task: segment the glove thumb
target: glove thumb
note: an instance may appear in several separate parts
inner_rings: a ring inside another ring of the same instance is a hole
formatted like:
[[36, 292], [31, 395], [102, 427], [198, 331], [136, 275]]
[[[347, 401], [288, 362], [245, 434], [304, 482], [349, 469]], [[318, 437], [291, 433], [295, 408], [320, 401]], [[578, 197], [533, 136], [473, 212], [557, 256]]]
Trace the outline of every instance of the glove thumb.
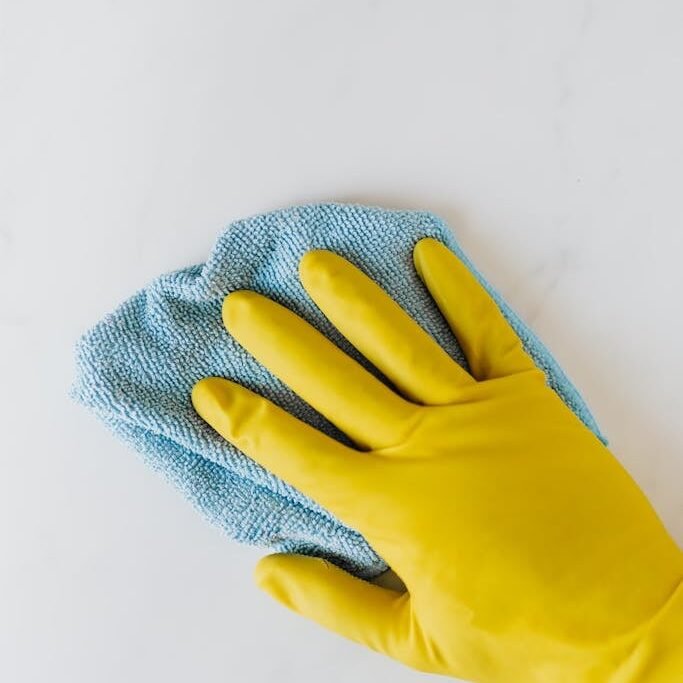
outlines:
[[254, 575], [257, 586], [292, 610], [347, 638], [397, 659], [404, 660], [406, 639], [409, 633], [410, 601], [408, 592], [401, 593], [367, 582], [348, 573], [324, 559], [292, 554], [274, 554], [265, 557], [257, 564]]

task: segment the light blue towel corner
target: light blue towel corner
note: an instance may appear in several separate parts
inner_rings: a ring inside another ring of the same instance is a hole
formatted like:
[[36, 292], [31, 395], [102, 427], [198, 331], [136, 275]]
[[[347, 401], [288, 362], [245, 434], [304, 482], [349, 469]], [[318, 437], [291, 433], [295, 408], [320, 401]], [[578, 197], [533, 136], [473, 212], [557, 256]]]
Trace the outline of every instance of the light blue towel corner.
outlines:
[[412, 266], [412, 248], [420, 237], [435, 236], [458, 254], [488, 288], [557, 393], [594, 433], [604, 440], [584, 401], [544, 346], [479, 275], [462, 252], [447, 226], [436, 216], [423, 212], [394, 211], [350, 205], [326, 204], [295, 207], [235, 222], [221, 233], [206, 263], [160, 276], [84, 335], [77, 345], [77, 375], [71, 394], [98, 415], [114, 432], [138, 450], [152, 467], [163, 472], [204, 515], [234, 539], [280, 551], [320, 554], [361, 576], [372, 577], [387, 568], [363, 537], [225, 442], [195, 414], [190, 401], [191, 387], [201, 377], [218, 375], [233, 379], [262, 394], [315, 427], [342, 438], [332, 426], [248, 355], [226, 332], [221, 322], [221, 303], [228, 292], [245, 288], [259, 291], [302, 315], [352, 356], [360, 358], [310, 301], [297, 278], [298, 259], [308, 250], [321, 247], [342, 254], [380, 283], [459, 363], [464, 364], [462, 353]]

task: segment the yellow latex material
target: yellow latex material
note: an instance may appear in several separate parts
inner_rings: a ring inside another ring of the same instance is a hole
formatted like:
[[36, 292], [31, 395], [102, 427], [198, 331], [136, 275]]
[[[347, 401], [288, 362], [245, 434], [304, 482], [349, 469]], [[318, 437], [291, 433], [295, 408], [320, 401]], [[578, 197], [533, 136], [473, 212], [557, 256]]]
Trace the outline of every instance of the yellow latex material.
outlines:
[[393, 383], [390, 389], [293, 312], [256, 293], [242, 290], [226, 297], [223, 312], [226, 328], [252, 355], [351, 438], [357, 448], [344, 445], [301, 422], [267, 400], [224, 378], [206, 378], [195, 386], [192, 397], [198, 413], [242, 451], [361, 531], [404, 582], [406, 590], [394, 590], [355, 578], [325, 560], [281, 553], [265, 557], [256, 568], [257, 584], [285, 605], [337, 632], [418, 669], [485, 683], [674, 683], [683, 679], [683, 555], [638, 487], [613, 456], [551, 389], [494, 303], [467, 268], [442, 243], [423, 238], [414, 249], [415, 266], [467, 355], [470, 372], [463, 370], [375, 283], [343, 258], [326, 251], [309, 252], [301, 261], [300, 278], [308, 293], [339, 331]]

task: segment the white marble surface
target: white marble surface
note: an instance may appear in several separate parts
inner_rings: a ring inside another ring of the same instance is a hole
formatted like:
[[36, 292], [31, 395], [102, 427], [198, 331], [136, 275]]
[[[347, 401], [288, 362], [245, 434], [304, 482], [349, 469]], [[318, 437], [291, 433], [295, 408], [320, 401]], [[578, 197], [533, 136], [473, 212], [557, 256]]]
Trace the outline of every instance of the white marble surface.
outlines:
[[683, 170], [683, 3], [672, 1], [348, 1], [343, 2], [198, 0], [94, 1], [1, 0], [0, 7], [0, 345], [2, 472], [0, 479], [0, 680], [10, 683], [220, 682], [428, 680], [287, 614], [252, 587], [250, 573], [259, 552], [228, 543], [91, 417], [64, 397], [72, 375], [71, 346], [80, 332], [155, 274], [203, 259], [221, 226], [234, 218], [297, 202], [336, 200], [431, 209], [448, 218], [469, 254], [551, 348], [588, 400], [621, 459], [647, 492], [678, 541], [683, 543], [683, 320], [683, 211], [681, 203]]

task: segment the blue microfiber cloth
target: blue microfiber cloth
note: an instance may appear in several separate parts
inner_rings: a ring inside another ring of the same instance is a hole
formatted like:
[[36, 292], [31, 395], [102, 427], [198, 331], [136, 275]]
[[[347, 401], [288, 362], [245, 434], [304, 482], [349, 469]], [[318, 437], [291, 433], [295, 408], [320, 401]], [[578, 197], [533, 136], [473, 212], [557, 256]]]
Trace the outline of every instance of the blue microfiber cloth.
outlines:
[[411, 264], [413, 246], [421, 237], [432, 236], [444, 242], [469, 266], [495, 299], [538, 365], [545, 370], [550, 385], [598, 438], [603, 438], [585, 403], [546, 348], [472, 266], [441, 219], [427, 212], [395, 211], [351, 205], [325, 204], [294, 207], [232, 223], [219, 237], [206, 263], [160, 276], [85, 334], [77, 345], [77, 375], [71, 395], [90, 408], [119, 436], [140, 452], [151, 466], [165, 474], [202, 513], [234, 539], [280, 551], [321, 555], [362, 577], [373, 577], [387, 567], [360, 534], [255, 463], [216, 434], [194, 411], [189, 398], [193, 383], [205, 376], [226, 376], [267, 397], [305, 421], [338, 438], [346, 438], [243, 350], [222, 326], [221, 307], [224, 297], [233, 290], [250, 289], [263, 293], [304, 317], [353, 357], [368, 365], [317, 309], [298, 281], [297, 268], [301, 256], [310, 249], [325, 248], [343, 255], [372, 277], [460, 363], [467, 366], [460, 348]]

